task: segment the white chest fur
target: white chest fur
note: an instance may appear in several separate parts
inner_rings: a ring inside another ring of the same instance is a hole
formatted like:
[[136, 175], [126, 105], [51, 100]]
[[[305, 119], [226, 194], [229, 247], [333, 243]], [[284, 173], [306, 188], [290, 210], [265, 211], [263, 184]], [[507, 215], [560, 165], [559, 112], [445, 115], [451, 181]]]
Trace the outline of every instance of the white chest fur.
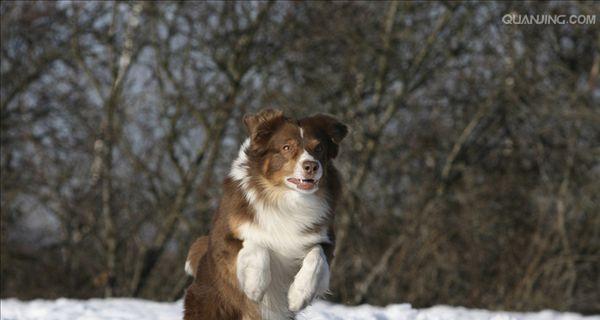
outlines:
[[254, 222], [243, 224], [239, 229], [241, 239], [251, 241], [270, 249], [280, 255], [294, 259], [300, 259], [304, 257], [310, 246], [322, 242], [328, 242], [326, 230], [322, 230], [318, 233], [307, 231], [326, 218], [328, 211], [327, 202], [314, 195], [304, 195], [290, 190], [282, 194], [278, 202], [267, 204], [258, 201], [252, 204], [256, 213], [256, 218]]

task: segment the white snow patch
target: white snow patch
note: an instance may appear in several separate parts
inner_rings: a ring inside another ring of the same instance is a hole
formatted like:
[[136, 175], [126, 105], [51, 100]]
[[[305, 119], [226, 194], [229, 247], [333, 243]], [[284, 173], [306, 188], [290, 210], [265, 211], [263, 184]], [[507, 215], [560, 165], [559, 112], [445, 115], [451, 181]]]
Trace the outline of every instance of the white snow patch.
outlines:
[[[50, 320], [171, 320], [182, 319], [182, 301], [171, 303], [163, 303], [144, 300], [123, 298], [109, 299], [72, 300], [68, 299], [21, 301], [14, 299], [0, 300], [0, 320], [35, 320], [39, 319]], [[425, 309], [414, 309], [408, 304], [398, 304], [385, 307], [377, 307], [368, 305], [354, 306], [347, 306], [318, 301], [297, 316], [297, 320], [468, 320], [600, 320], [600, 316], [584, 316], [573, 313], [564, 313], [547, 310], [539, 312], [527, 313], [501, 312], [445, 306], [437, 306]]]

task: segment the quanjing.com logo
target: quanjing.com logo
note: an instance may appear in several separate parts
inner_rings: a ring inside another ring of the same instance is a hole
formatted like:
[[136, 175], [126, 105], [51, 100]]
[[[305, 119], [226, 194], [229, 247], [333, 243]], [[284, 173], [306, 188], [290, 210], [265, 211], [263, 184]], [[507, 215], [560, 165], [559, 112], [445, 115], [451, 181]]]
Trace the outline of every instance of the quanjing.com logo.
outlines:
[[546, 14], [538, 15], [525, 15], [513, 13], [509, 13], [502, 17], [502, 21], [504, 24], [529, 25], [534, 24], [538, 25], [551, 24], [596, 24], [596, 15], [550, 15]]

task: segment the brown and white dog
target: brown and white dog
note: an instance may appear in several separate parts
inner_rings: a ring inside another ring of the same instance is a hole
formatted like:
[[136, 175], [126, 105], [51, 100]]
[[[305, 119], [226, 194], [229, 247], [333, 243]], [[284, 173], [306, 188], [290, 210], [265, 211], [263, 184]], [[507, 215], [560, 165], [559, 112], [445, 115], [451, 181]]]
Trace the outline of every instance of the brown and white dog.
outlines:
[[330, 278], [329, 265], [333, 257], [334, 242], [333, 225], [335, 205], [341, 192], [341, 182], [332, 161], [337, 156], [340, 142], [347, 135], [347, 127], [331, 116], [321, 114], [296, 120], [284, 116], [281, 111], [266, 110], [254, 115], [246, 115], [243, 120], [251, 136], [242, 145], [223, 186], [224, 192], [209, 235], [196, 240], [190, 249], [185, 267], [187, 272], [196, 278], [186, 291], [184, 320], [215, 319], [291, 319], [315, 298], [327, 292]]

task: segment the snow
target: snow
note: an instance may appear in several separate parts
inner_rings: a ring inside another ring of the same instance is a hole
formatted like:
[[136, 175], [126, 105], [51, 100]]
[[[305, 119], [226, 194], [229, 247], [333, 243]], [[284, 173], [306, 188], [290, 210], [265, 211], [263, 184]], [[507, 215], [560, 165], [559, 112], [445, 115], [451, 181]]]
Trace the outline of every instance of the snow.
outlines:
[[[182, 319], [182, 302], [166, 303], [135, 299], [119, 298], [111, 299], [72, 300], [68, 299], [21, 301], [14, 299], [0, 300], [0, 320], [31, 320], [35, 319], [56, 320], [134, 320], [142, 319], [149, 320], [169, 320]], [[425, 309], [413, 309], [410, 304], [397, 304], [384, 307], [377, 307], [368, 305], [354, 306], [347, 306], [318, 301], [297, 316], [298, 320], [448, 320], [577, 320], [581, 319], [592, 320], [600, 320], [600, 316], [583, 316], [573, 313], [562, 313], [548, 310], [532, 313], [501, 312], [445, 306], [437, 306]]]

